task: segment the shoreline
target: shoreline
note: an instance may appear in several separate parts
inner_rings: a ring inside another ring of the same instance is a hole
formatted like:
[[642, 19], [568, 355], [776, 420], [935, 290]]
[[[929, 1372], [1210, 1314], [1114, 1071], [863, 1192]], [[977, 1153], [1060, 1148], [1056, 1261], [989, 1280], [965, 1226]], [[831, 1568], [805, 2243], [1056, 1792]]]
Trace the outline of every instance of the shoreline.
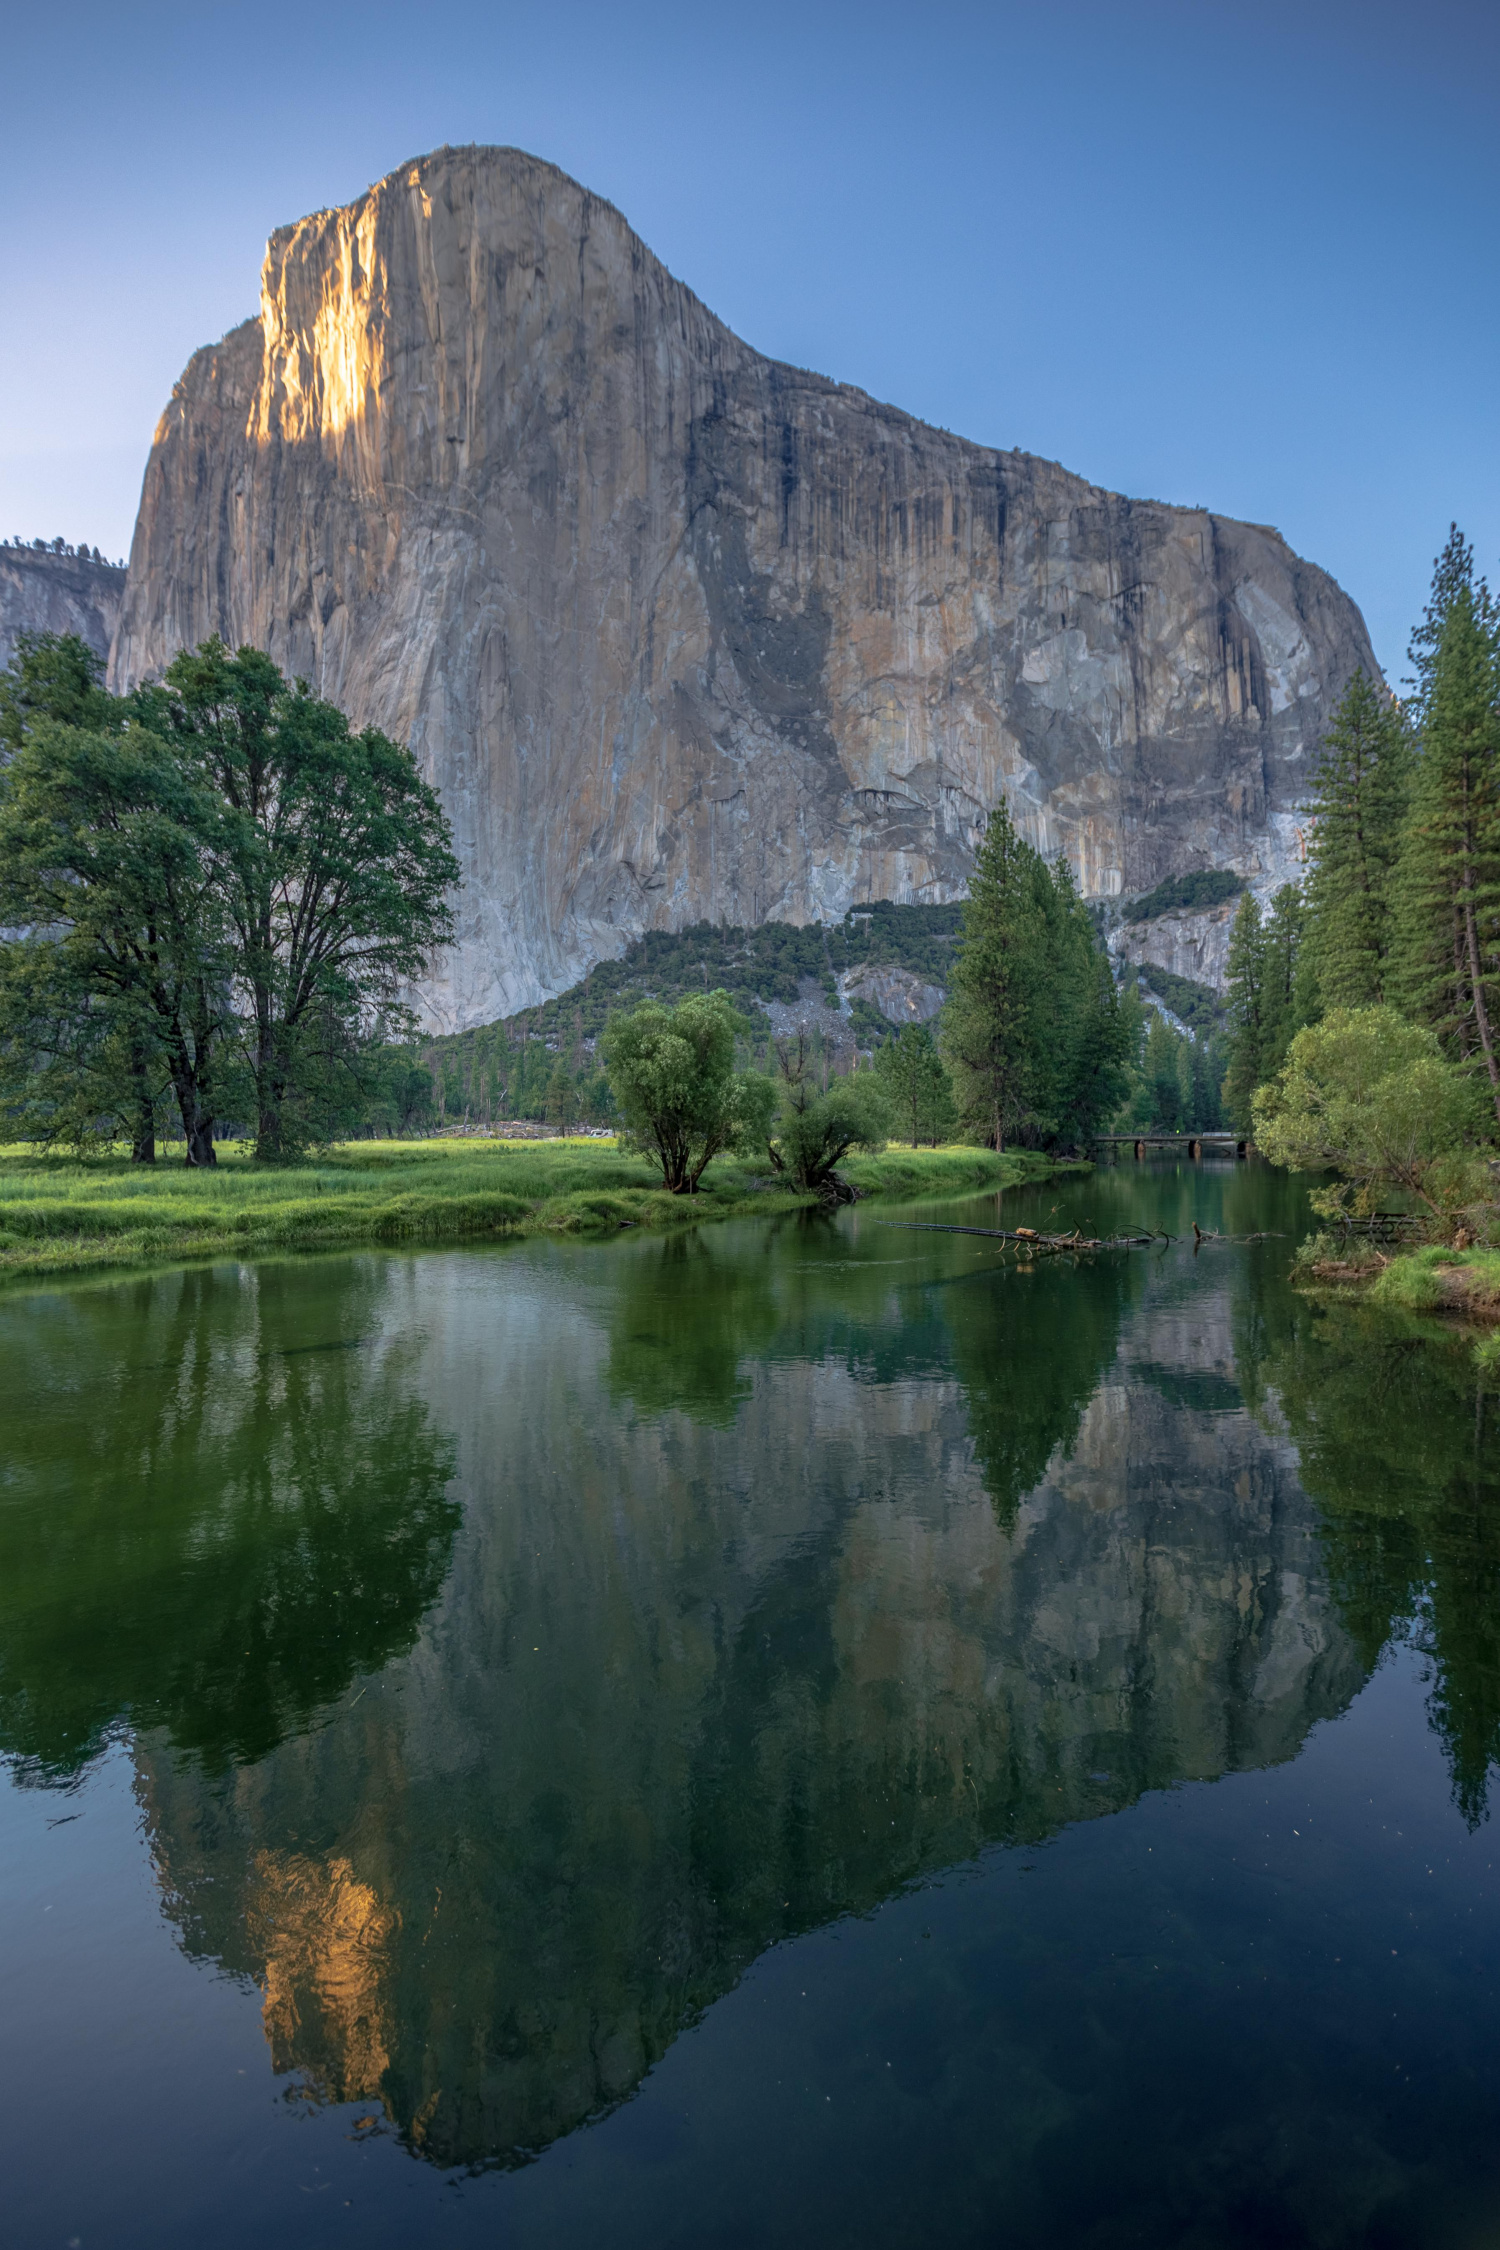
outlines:
[[[627, 1230], [660, 1233], [728, 1218], [767, 1217], [819, 1207], [819, 1198], [782, 1188], [742, 1159], [717, 1159], [696, 1196], [671, 1196], [654, 1183], [651, 1165], [601, 1140], [445, 1140], [414, 1143], [353, 1143], [285, 1171], [253, 1173], [248, 1157], [230, 1157], [210, 1172], [135, 1167], [115, 1158], [71, 1159], [0, 1150], [0, 1287], [196, 1264], [222, 1258], [382, 1247], [422, 1247], [543, 1237], [610, 1240]], [[840, 1169], [865, 1199], [893, 1202], [974, 1195], [1091, 1169], [1085, 1160], [950, 1145], [932, 1150], [890, 1146], [878, 1156], [849, 1157]]]
[[1344, 1302], [1368, 1304], [1383, 1310], [1442, 1315], [1484, 1330], [1474, 1344], [1475, 1360], [1488, 1372], [1500, 1370], [1500, 1251], [1428, 1245], [1384, 1255], [1376, 1250], [1368, 1259], [1354, 1261], [1328, 1256], [1309, 1258], [1294, 1267], [1294, 1285], [1307, 1293], [1324, 1295]]

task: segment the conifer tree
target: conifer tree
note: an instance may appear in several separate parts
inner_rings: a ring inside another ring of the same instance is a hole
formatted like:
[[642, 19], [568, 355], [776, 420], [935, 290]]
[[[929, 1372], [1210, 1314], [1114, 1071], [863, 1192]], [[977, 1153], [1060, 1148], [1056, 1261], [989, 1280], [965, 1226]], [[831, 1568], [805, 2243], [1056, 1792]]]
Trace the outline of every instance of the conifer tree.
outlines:
[[1255, 1090], [1268, 1074], [1261, 1065], [1267, 1046], [1266, 1001], [1266, 940], [1259, 907], [1252, 892], [1245, 892], [1232, 929], [1227, 965], [1226, 1013], [1228, 1024], [1228, 1065], [1223, 1088], [1223, 1102], [1235, 1131], [1248, 1132], [1251, 1126], [1251, 1103]]
[[875, 1067], [887, 1093], [902, 1137], [915, 1149], [921, 1139], [935, 1140], [951, 1129], [955, 1117], [948, 1075], [930, 1025], [909, 1022], [888, 1038], [875, 1057]]
[[1484, 1069], [1500, 1117], [1500, 710], [1500, 622], [1484, 582], [1473, 579], [1471, 553], [1454, 535], [1439, 564], [1427, 621], [1412, 644], [1427, 667], [1422, 689], [1422, 732], [1396, 878], [1397, 998], [1405, 1014], [1435, 1031], [1449, 1055]]
[[1292, 1039], [1304, 1020], [1305, 979], [1302, 972], [1306, 903], [1300, 885], [1282, 885], [1272, 897], [1271, 910], [1265, 924], [1262, 1076], [1267, 1076], [1281, 1067]]
[[1419, 732], [1424, 726], [1429, 712], [1432, 683], [1446, 619], [1455, 600], [1466, 590], [1474, 590], [1474, 551], [1453, 522], [1443, 549], [1435, 560], [1429, 597], [1420, 624], [1413, 629], [1407, 652], [1413, 675], [1405, 683], [1411, 691], [1407, 703], [1408, 718]]
[[1037, 1135], [1052, 1125], [1045, 1106], [1050, 1089], [1042, 1022], [1047, 982], [1047, 940], [1038, 875], [1046, 883], [1047, 872], [1037, 853], [1017, 835], [1003, 798], [991, 813], [974, 865], [944, 1020], [944, 1038], [961, 1113], [999, 1151], [1009, 1135]]
[[1143, 1073], [1150, 1114], [1149, 1123], [1160, 1132], [1175, 1133], [1184, 1129], [1184, 1097], [1180, 1051], [1185, 1045], [1160, 1013], [1153, 1010], [1146, 1040], [1143, 1062]]
[[1324, 1009], [1376, 1005], [1386, 1000], [1394, 939], [1392, 888], [1410, 782], [1410, 746], [1401, 711], [1363, 671], [1353, 676], [1325, 734], [1310, 811], [1315, 821], [1307, 886], [1307, 959], [1315, 1001], [1305, 992], [1298, 1011], [1305, 1020]]
[[1136, 1035], [1133, 1021], [1116, 987], [1113, 971], [1087, 907], [1078, 894], [1068, 861], [1060, 854], [1051, 871], [1052, 974], [1055, 1063], [1053, 1102], [1056, 1138], [1064, 1145], [1083, 1148], [1117, 1108], [1127, 1088]]

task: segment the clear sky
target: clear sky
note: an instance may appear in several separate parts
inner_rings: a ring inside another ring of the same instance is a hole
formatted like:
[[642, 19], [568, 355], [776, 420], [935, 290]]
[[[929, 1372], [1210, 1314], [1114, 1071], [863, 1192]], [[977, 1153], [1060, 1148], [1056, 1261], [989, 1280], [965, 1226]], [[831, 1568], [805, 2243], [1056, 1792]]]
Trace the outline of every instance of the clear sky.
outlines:
[[513, 143], [553, 161], [616, 204], [659, 257], [760, 350], [851, 382], [972, 439], [1050, 456], [1107, 487], [1272, 523], [1359, 600], [1393, 679], [1450, 517], [1500, 577], [1500, 14], [1496, 0], [1075, 1], [1071, 4], [669, 6], [583, 0], [383, 6], [7, 0], [0, 69], [0, 534], [70, 538], [125, 553], [154, 422], [190, 352], [256, 310], [263, 241], [273, 226], [351, 197], [403, 160], [445, 142]]

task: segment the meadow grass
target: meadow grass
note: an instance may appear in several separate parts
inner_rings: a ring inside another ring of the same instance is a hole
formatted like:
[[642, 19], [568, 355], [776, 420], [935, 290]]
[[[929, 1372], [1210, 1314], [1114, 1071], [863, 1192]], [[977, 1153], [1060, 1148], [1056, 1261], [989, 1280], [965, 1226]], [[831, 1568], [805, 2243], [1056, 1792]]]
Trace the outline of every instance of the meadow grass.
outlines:
[[[20, 1148], [0, 1149], [0, 1279], [183, 1261], [228, 1253], [245, 1256], [356, 1245], [475, 1240], [522, 1235], [608, 1235], [624, 1227], [665, 1229], [719, 1218], [788, 1210], [810, 1202], [767, 1177], [765, 1165], [739, 1158], [716, 1159], [695, 1197], [669, 1196], [651, 1164], [605, 1140], [533, 1142], [442, 1140], [348, 1144], [296, 1165], [259, 1168], [239, 1144], [224, 1144], [213, 1170], [193, 1171], [169, 1157], [148, 1168], [114, 1155], [77, 1159]], [[904, 1197], [971, 1193], [1049, 1175], [1059, 1167], [1044, 1157], [953, 1147], [850, 1158], [842, 1169], [864, 1193]]]

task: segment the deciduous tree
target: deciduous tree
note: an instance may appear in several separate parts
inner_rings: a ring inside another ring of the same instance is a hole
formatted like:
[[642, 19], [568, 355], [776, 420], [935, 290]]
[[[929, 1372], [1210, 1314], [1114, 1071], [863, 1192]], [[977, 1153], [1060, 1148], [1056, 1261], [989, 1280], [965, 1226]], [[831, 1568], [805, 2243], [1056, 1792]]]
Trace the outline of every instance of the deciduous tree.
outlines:
[[805, 1038], [800, 1033], [796, 1039], [777, 1042], [776, 1059], [780, 1082], [780, 1117], [766, 1144], [773, 1166], [802, 1191], [837, 1195], [836, 1167], [852, 1148], [881, 1149], [889, 1137], [892, 1120], [890, 1103], [877, 1074], [871, 1070], [832, 1079], [820, 1091]]
[[685, 997], [671, 1011], [651, 1000], [608, 1021], [601, 1042], [613, 1094], [629, 1139], [660, 1162], [665, 1189], [674, 1194], [693, 1193], [714, 1156], [739, 1146], [764, 1142], [770, 1129], [776, 1091], [762, 1074], [735, 1070], [735, 1041], [741, 1022], [724, 992]]
[[355, 734], [338, 708], [285, 681], [269, 658], [248, 646], [233, 654], [216, 638], [173, 661], [149, 713], [217, 809], [211, 841], [215, 890], [233, 947], [241, 1055], [254, 1092], [257, 1156], [274, 1160], [294, 1153], [315, 1133], [318, 1107], [329, 1099], [327, 1082], [364, 1048], [410, 1027], [401, 992], [453, 932], [447, 894], [460, 878], [446, 818], [408, 751], [372, 727]]

